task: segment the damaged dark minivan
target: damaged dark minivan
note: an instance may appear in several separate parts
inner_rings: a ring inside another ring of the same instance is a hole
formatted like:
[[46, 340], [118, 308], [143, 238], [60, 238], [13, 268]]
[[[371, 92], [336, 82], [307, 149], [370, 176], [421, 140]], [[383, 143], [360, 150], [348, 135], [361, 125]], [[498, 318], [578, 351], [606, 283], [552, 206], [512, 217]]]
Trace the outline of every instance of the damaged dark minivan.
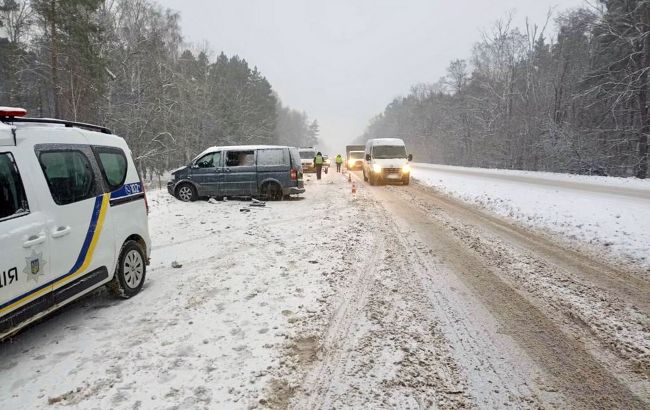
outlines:
[[172, 178], [167, 185], [170, 194], [183, 201], [194, 201], [201, 197], [255, 197], [270, 200], [280, 200], [295, 194], [305, 193], [300, 155], [297, 148], [285, 146], [227, 146], [225, 147], [211, 147], [200, 154], [189, 164], [172, 172]]

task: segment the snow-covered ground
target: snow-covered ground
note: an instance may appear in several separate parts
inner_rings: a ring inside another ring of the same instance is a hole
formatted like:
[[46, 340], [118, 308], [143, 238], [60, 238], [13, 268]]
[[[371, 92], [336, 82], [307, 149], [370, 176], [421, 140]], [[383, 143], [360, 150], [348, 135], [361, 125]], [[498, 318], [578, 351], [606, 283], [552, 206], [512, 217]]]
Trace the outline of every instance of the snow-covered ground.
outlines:
[[524, 225], [552, 232], [576, 243], [587, 244], [598, 252], [603, 252], [607, 255], [646, 268], [650, 266], [650, 180], [561, 174], [521, 171], [498, 170], [456, 167], [425, 164], [414, 164], [412, 174], [415, 179], [465, 201], [476, 204], [505, 217], [513, 218]]
[[[327, 200], [335, 191], [349, 187], [312, 181], [309, 191], [301, 199], [268, 203], [265, 208], [252, 208], [246, 200], [182, 203], [161, 190], [148, 192], [153, 253], [143, 292], [130, 300], [117, 300], [101, 291], [73, 304], [0, 345], [0, 409], [30, 409], [64, 405], [74, 408], [250, 408], [270, 400], [267, 386], [272, 386], [287, 345], [298, 331], [303, 335], [318, 321], [309, 319], [320, 310], [320, 300], [327, 288], [323, 272], [333, 268], [345, 247], [335, 239], [355, 214], [342, 203]], [[183, 266], [172, 269], [172, 261]]]

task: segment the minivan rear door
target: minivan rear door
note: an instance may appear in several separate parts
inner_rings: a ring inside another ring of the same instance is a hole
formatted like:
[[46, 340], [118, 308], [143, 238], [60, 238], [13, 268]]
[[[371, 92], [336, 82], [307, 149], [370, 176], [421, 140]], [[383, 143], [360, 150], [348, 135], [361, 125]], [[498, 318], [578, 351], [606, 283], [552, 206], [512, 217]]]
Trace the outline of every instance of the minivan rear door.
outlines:
[[233, 149], [225, 152], [222, 170], [222, 181], [220, 187], [220, 195], [227, 196], [252, 196], [257, 195], [257, 179], [256, 156], [256, 150], [248, 150], [244, 149], [240, 150]]

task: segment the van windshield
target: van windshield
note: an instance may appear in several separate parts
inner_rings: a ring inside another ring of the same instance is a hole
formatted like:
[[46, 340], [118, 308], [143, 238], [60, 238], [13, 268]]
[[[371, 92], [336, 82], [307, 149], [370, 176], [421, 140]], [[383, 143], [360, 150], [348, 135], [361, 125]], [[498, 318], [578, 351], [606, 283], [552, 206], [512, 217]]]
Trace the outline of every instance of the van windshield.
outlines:
[[352, 159], [362, 159], [364, 156], [364, 151], [351, 151], [349, 155], [349, 158]]
[[316, 156], [316, 152], [314, 151], [300, 151], [300, 155], [301, 159], [312, 159]]
[[396, 146], [382, 145], [378, 145], [373, 147], [373, 157], [378, 159], [401, 158], [406, 158], [407, 156], [405, 146]]

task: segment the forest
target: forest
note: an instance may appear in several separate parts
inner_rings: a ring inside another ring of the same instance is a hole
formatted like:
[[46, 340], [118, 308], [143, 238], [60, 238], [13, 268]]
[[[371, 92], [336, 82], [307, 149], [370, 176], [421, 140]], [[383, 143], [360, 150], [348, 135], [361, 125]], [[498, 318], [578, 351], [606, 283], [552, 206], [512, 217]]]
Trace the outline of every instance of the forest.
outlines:
[[142, 174], [148, 178], [185, 163], [208, 146], [234, 144], [285, 144], [294, 146], [313, 145], [318, 141], [319, 125], [304, 113], [285, 106], [262, 73], [243, 58], [222, 53], [213, 58], [208, 43], [199, 47], [186, 45], [180, 27], [180, 15], [149, 0], [0, 0], [0, 105], [25, 107], [31, 116], [59, 118], [104, 125], [127, 140]]
[[446, 76], [435, 83], [414, 85], [407, 96], [394, 99], [381, 114], [372, 119], [365, 132], [358, 140], [362, 142], [370, 138], [399, 137], [406, 141], [417, 161], [466, 166], [621, 176], [648, 177], [648, 140], [650, 133], [649, 97], [650, 45], [650, 0], [600, 0], [587, 3], [583, 8], [549, 14], [548, 22], [539, 26], [529, 22], [523, 27], [513, 27], [512, 17], [506, 17], [484, 32], [467, 59], [458, 59], [449, 63]]

